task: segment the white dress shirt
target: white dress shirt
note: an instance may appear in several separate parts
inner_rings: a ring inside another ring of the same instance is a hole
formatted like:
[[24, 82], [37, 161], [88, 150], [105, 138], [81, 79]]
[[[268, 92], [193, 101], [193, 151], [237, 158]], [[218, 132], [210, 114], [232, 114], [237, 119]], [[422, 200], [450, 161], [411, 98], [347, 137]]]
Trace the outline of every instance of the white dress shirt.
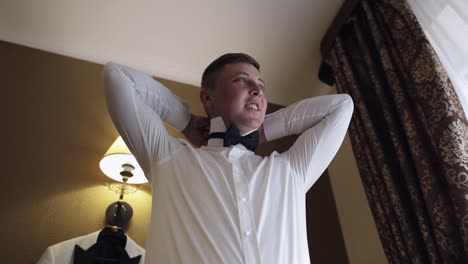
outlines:
[[[344, 94], [317, 97], [301, 101], [266, 117], [264, 127], [266, 138], [270, 141], [287, 135], [301, 134], [289, 150], [281, 154], [274, 152], [269, 156], [263, 158], [242, 146], [224, 147], [221, 139], [210, 139], [207, 146], [196, 148], [186, 141], [170, 136], [163, 125], [163, 120], [182, 131], [190, 120], [190, 112], [183, 102], [150, 76], [134, 69], [109, 62], [104, 69], [106, 99], [111, 116], [118, 130], [150, 180], [152, 189], [152, 212], [146, 248], [146, 262], [167, 264], [176, 263], [206, 263], [210, 264], [227, 263], [303, 264], [309, 262], [306, 226], [306, 192], [323, 172], [333, 158], [342, 142], [352, 115], [353, 105], [351, 98]], [[222, 118], [213, 118], [211, 122], [210, 132], [221, 132], [226, 130]]]

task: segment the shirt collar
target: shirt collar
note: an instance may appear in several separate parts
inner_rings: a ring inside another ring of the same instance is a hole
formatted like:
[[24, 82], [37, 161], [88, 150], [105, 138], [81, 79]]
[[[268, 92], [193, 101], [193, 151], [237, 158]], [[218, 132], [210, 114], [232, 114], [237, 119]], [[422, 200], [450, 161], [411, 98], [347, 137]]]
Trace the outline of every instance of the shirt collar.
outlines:
[[[226, 132], [227, 129], [223, 120], [221, 116], [217, 116], [219, 117], [215, 117], [210, 120], [210, 133], [221, 132], [221, 133]], [[208, 141], [207, 146], [210, 147], [223, 147], [223, 139], [219, 138], [210, 138]]]
[[[213, 117], [210, 121], [210, 134], [212, 133], [219, 132], [223, 133], [227, 131], [227, 129], [223, 120], [221, 116]], [[224, 140], [220, 138], [210, 138], [208, 141], [207, 146], [210, 147], [223, 147]], [[247, 132], [241, 136], [245, 136], [259, 129], [255, 129], [254, 130]], [[242, 145], [238, 143], [238, 146], [242, 146], [242, 148], [246, 148]]]

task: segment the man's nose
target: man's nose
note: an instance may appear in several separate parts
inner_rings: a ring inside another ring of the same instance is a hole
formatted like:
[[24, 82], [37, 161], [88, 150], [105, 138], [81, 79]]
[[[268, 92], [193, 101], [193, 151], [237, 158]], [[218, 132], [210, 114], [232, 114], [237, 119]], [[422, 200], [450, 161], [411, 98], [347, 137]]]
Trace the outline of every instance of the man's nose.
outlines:
[[263, 94], [263, 89], [258, 84], [254, 83], [253, 85], [252, 83], [249, 93], [251, 95], [258, 96], [262, 96]]

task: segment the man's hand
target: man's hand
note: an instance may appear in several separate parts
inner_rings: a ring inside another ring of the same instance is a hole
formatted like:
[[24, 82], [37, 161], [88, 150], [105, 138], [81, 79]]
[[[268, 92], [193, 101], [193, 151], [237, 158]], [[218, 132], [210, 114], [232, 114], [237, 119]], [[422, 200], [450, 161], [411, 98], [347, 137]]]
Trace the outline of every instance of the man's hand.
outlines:
[[184, 136], [194, 145], [198, 147], [203, 146], [201, 145], [206, 145], [209, 138], [209, 130], [210, 122], [209, 118], [201, 116], [197, 116], [192, 114], [189, 122], [185, 129], [181, 131]]

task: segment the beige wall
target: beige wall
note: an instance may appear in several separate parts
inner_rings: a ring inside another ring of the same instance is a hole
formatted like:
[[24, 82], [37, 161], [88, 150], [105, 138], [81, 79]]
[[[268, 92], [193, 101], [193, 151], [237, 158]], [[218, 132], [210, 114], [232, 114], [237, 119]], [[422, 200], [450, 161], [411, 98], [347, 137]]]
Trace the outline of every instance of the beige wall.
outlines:
[[338, 213], [347, 251], [349, 263], [354, 264], [373, 264], [388, 263], [384, 253], [368, 203], [366, 195], [359, 174], [349, 138], [347, 135], [345, 140], [339, 151], [328, 168], [329, 173]]

